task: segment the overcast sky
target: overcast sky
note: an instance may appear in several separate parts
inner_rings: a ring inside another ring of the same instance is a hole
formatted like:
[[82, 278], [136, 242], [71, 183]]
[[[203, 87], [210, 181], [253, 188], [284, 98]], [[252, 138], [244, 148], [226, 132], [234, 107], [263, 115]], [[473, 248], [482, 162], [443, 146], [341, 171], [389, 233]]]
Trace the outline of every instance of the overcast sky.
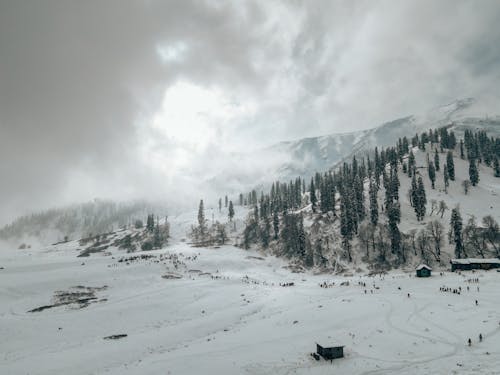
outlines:
[[264, 146], [282, 140], [368, 128], [395, 118], [422, 111], [457, 98], [482, 97], [496, 104], [500, 95], [500, 1], [265, 1], [259, 2], [119, 0], [94, 1], [0, 0], [0, 223], [31, 210], [100, 197], [121, 199], [144, 196], [169, 199], [180, 191], [197, 199], [195, 180], [210, 173], [209, 163], [235, 151]]

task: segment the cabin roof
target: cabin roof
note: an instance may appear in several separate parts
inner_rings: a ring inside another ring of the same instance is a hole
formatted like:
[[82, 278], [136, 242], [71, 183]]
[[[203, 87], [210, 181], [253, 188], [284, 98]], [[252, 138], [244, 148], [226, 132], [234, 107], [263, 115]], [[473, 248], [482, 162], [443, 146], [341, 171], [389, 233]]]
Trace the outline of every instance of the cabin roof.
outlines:
[[453, 264], [464, 264], [462, 265], [469, 264], [500, 264], [500, 259], [494, 258], [487, 259], [477, 258], [469, 258], [465, 259], [452, 259], [450, 262]]
[[322, 345], [316, 342], [316, 344], [320, 346], [325, 349], [332, 348], [346, 347], [345, 346], [345, 345], [334, 344], [326, 346], [324, 345]]
[[418, 270], [427, 269], [430, 271], [432, 271], [432, 268], [429, 266], [425, 264], [421, 264], [417, 267], [416, 268], [417, 272]]

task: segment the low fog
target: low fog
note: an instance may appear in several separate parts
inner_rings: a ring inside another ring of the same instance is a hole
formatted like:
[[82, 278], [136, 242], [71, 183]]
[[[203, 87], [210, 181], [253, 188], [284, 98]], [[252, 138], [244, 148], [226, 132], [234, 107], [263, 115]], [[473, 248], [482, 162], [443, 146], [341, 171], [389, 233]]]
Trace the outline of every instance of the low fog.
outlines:
[[[1, 200], [0, 225], [19, 215], [46, 208], [100, 197], [119, 200], [142, 198], [195, 207], [200, 197], [213, 197], [247, 187], [246, 183], [227, 182], [221, 177], [237, 168], [260, 184], [272, 165], [281, 163], [284, 156], [264, 159], [258, 150], [283, 140], [370, 128], [389, 120], [419, 112], [461, 97], [482, 98], [484, 112], [494, 111], [499, 98], [500, 28], [495, 26], [500, 18], [500, 4], [496, 1], [471, 2], [467, 1], [354, 1], [346, 3], [327, 1], [250, 1], [238, 2], [178, 1], [41, 1], [0, 1], [0, 194]], [[252, 163], [243, 162], [240, 153], [252, 153]]]

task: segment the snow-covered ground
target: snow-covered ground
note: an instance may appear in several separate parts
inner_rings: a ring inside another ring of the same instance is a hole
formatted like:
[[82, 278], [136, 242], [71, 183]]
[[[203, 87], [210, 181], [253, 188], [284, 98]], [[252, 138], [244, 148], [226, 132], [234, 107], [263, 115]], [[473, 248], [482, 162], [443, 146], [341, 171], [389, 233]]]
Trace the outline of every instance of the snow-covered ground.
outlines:
[[[183, 241], [180, 230], [166, 249], [130, 254], [115, 248], [110, 255], [94, 254], [87, 258], [77, 258], [77, 241], [43, 249], [3, 250], [0, 254], [0, 348], [0, 374], [332, 374], [426, 374], [430, 372], [438, 374], [497, 374], [500, 367], [500, 302], [498, 290], [500, 273], [494, 271], [443, 275], [438, 273], [427, 279], [416, 279], [413, 274], [393, 273], [383, 277], [360, 275], [348, 277], [291, 273], [283, 260], [229, 246], [216, 249], [192, 248]], [[76, 286], [108, 288], [96, 291], [96, 300], [81, 309], [75, 304], [49, 308], [39, 312], [27, 312], [35, 308], [52, 304], [55, 291], [74, 291]], [[315, 342], [325, 345], [338, 344], [345, 345], [345, 358], [331, 362], [314, 360], [309, 354], [315, 350]], [[118, 262], [123, 257], [128, 257], [149, 253], [151, 258]], [[439, 291], [442, 286], [462, 289], [461, 295]], [[114, 340], [103, 337], [127, 333], [124, 338]], [[318, 285], [324, 281], [334, 286], [323, 289]], [[478, 278], [480, 283], [467, 283], [468, 278]], [[279, 283], [291, 283], [295, 286], [283, 287]], [[467, 338], [472, 338], [472, 347], [467, 346]], [[481, 343], [477, 338], [481, 332], [484, 338]], [[162, 278], [163, 274], [181, 278]], [[339, 285], [348, 280], [350, 285]]]

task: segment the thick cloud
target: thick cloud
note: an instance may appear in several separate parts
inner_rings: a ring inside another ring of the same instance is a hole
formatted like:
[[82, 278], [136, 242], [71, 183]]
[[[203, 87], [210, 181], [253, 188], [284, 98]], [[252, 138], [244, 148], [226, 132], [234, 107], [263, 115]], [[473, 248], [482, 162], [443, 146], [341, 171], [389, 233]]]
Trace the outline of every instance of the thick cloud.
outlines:
[[499, 103], [500, 7], [497, 1], [419, 1], [407, 2], [381, 1], [234, 2], [172, 1], [0, 1], [0, 171], [2, 178], [0, 224], [13, 216], [34, 209], [102, 196], [120, 199], [141, 196], [168, 199], [172, 194], [201, 195], [197, 181], [223, 169], [232, 152], [263, 146], [279, 140], [365, 128], [396, 117], [418, 112], [459, 97], [483, 97], [485, 103]]

